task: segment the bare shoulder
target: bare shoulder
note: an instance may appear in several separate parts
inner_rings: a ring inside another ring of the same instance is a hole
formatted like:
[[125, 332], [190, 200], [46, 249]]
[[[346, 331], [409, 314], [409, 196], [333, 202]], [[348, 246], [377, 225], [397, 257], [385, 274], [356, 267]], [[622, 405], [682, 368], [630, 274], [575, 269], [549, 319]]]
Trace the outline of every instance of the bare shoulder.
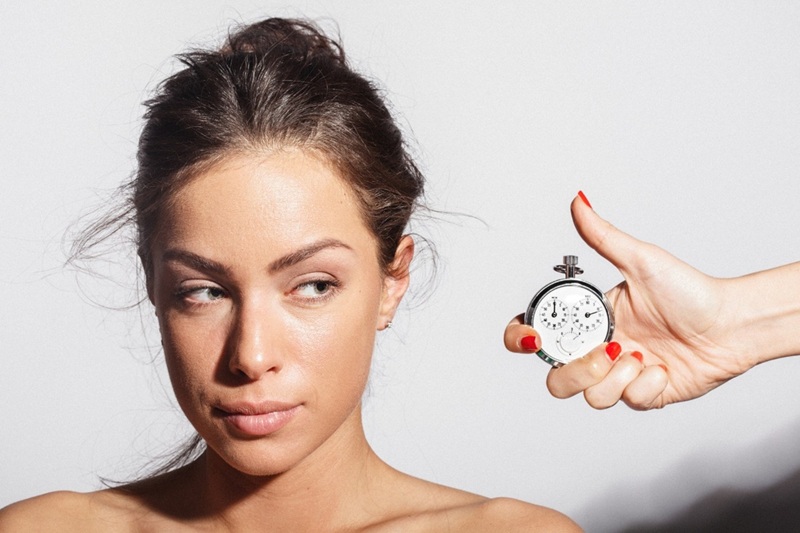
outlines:
[[46, 494], [21, 501], [8, 506], [0, 510], [0, 531], [77, 531], [80, 525], [77, 519], [85, 514], [84, 508], [88, 505], [88, 500], [85, 494], [65, 491], [59, 491]]
[[394, 518], [364, 529], [371, 533], [421, 533], [445, 531], [454, 531], [469, 533], [501, 531], [505, 533], [525, 532], [572, 533], [583, 531], [577, 524], [564, 515], [552, 509], [508, 498], [497, 498], [463, 503], [456, 505], [427, 510]]
[[570, 533], [584, 531], [577, 524], [562, 513], [549, 508], [509, 498], [496, 498], [487, 500], [465, 511], [466, 517], [471, 525], [467, 530], [476, 531], [485, 531], [491, 528], [502, 531], [515, 532], [541, 531]]
[[[389, 519], [385, 519], [364, 530], [377, 533], [448, 531], [471, 532], [499, 531], [508, 532], [525, 532], [538, 531], [571, 533], [583, 531], [578, 525], [566, 516], [552, 509], [510, 498], [500, 498], [490, 499], [464, 491], [415, 479], [412, 487], [417, 490], [406, 490], [403, 494], [407, 503], [391, 512]], [[397, 502], [404, 498], [396, 497], [392, 501]]]
[[91, 493], [80, 493], [68, 491], [58, 491], [27, 499], [10, 505], [0, 510], [0, 532], [10, 531], [19, 532], [79, 532], [107, 531], [111, 528], [119, 529], [123, 509], [120, 501], [108, 491], [102, 491]]

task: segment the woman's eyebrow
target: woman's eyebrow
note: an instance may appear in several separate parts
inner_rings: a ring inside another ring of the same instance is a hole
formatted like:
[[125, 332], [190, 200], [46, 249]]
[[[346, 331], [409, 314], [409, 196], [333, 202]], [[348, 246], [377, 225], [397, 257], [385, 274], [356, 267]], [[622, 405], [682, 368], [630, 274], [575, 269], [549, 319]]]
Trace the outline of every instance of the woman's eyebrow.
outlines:
[[186, 250], [178, 249], [168, 249], [163, 254], [163, 260], [168, 262], [172, 261], [182, 263], [196, 270], [228, 275], [229, 271], [225, 266], [218, 262], [201, 256]]
[[[267, 268], [269, 273], [273, 274], [297, 264], [307, 259], [325, 249], [332, 248], [343, 248], [353, 251], [350, 246], [337, 239], [323, 239], [287, 254], [270, 263]], [[223, 264], [183, 249], [172, 248], [165, 251], [162, 260], [179, 262], [197, 270], [219, 274], [228, 275], [231, 271]]]
[[329, 248], [345, 248], [352, 251], [351, 247], [340, 240], [334, 239], [323, 239], [292, 252], [272, 262], [268, 267], [269, 273], [273, 274], [290, 267], [303, 261], [323, 250]]

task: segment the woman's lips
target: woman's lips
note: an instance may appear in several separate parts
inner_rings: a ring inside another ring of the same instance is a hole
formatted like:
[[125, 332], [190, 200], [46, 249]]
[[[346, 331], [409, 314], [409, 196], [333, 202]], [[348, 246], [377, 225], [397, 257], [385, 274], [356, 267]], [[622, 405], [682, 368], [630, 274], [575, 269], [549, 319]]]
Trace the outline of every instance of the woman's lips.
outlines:
[[275, 402], [264, 402], [259, 404], [247, 403], [232, 403], [220, 405], [216, 410], [226, 424], [233, 428], [235, 432], [249, 436], [264, 436], [274, 433], [287, 425], [299, 410], [300, 405]]

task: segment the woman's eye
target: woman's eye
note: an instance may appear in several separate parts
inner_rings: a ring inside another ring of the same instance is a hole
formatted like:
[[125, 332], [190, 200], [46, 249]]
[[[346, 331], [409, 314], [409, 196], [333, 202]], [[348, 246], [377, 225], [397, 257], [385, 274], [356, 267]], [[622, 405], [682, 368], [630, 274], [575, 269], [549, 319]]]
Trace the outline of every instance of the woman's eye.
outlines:
[[302, 298], [310, 300], [320, 300], [332, 295], [338, 285], [337, 283], [331, 280], [314, 280], [302, 284], [297, 287], [294, 292]]
[[225, 294], [221, 288], [215, 287], [199, 287], [195, 288], [191, 288], [180, 291], [179, 296], [183, 299], [192, 303], [201, 303], [199, 304], [211, 303], [217, 300], [224, 298]]

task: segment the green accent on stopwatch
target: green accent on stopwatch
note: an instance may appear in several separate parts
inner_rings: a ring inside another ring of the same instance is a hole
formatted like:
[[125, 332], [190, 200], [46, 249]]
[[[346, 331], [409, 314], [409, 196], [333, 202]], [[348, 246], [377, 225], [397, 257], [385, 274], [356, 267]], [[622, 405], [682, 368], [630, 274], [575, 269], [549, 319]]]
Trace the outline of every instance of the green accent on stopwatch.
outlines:
[[557, 365], [561, 366], [561, 363], [553, 359], [542, 349], [541, 349], [535, 354], [541, 359], [549, 364], [553, 366]]

